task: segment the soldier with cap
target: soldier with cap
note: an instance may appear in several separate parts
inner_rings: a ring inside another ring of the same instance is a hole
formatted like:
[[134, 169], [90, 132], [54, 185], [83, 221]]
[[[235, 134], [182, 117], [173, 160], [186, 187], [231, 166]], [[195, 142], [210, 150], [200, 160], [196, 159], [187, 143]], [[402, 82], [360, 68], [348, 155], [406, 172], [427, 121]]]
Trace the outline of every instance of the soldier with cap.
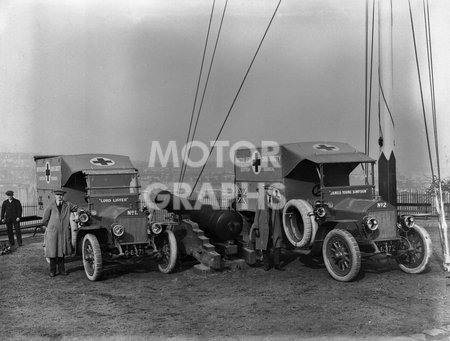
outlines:
[[18, 245], [22, 247], [22, 238], [20, 228], [20, 220], [22, 216], [22, 206], [19, 200], [14, 197], [14, 191], [9, 190], [5, 193], [8, 198], [3, 202], [1, 212], [1, 219], [2, 223], [6, 223], [7, 230], [9, 242], [11, 246], [15, 245], [14, 238], [13, 225], [15, 230]]
[[54, 191], [55, 199], [45, 210], [43, 218], [43, 224], [46, 228], [44, 239], [45, 247], [45, 257], [50, 258], [50, 277], [53, 277], [58, 274], [66, 275], [68, 274], [65, 269], [64, 256], [72, 254], [71, 236], [70, 217], [70, 212], [76, 212], [78, 208], [77, 206], [64, 200], [65, 191], [61, 189]]

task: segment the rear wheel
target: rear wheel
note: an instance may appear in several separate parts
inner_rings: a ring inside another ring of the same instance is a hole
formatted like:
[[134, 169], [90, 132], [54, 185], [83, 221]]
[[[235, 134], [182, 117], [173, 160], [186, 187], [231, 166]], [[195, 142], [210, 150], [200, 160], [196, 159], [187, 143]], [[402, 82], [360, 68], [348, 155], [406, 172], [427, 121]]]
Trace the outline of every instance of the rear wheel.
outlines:
[[409, 250], [409, 252], [397, 258], [397, 261], [401, 270], [407, 273], [415, 274], [423, 272], [427, 267], [432, 251], [431, 240], [427, 231], [420, 226], [414, 225], [405, 235], [401, 236], [401, 241], [400, 250]]
[[335, 279], [339, 281], [346, 282], [353, 280], [359, 273], [361, 265], [361, 256], [359, 247], [355, 239], [348, 231], [340, 229], [334, 229], [327, 234], [325, 238], [322, 252], [325, 265], [330, 275]]
[[156, 238], [155, 242], [157, 246], [161, 256], [158, 261], [158, 267], [159, 271], [166, 274], [171, 272], [174, 268], [176, 264], [178, 251], [177, 248], [177, 244], [176, 239], [173, 232], [169, 230], [166, 230], [160, 235]]
[[102, 256], [100, 246], [98, 240], [96, 236], [92, 234], [85, 234], [82, 244], [82, 255], [83, 263], [86, 275], [90, 281], [94, 281], [98, 280], [101, 276], [102, 272]]

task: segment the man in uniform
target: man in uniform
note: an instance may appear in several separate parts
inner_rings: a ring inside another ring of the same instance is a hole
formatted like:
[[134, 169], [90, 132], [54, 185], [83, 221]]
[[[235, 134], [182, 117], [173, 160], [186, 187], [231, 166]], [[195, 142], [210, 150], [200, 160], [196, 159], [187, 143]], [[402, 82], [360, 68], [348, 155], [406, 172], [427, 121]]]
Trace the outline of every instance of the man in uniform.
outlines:
[[260, 193], [265, 197], [258, 201], [258, 205], [262, 205], [264, 207], [258, 207], [255, 217], [253, 228], [256, 232], [255, 248], [262, 251], [263, 257], [263, 262], [264, 270], [270, 270], [271, 266], [270, 257], [270, 253], [273, 248], [273, 267], [277, 270], [284, 271], [285, 269], [281, 267], [281, 257], [282, 235], [281, 227], [282, 221], [281, 216], [282, 212], [280, 209], [280, 196], [275, 194], [278, 190], [271, 186], [264, 186], [264, 193]]
[[14, 198], [14, 191], [9, 190], [5, 193], [8, 198], [3, 202], [1, 212], [1, 219], [2, 223], [6, 223], [7, 230], [9, 242], [11, 246], [15, 245], [14, 238], [13, 225], [15, 230], [17, 242], [19, 246], [22, 246], [22, 238], [20, 228], [20, 221], [22, 214], [22, 206], [19, 200]]
[[61, 189], [54, 191], [55, 199], [45, 210], [43, 218], [43, 224], [46, 228], [44, 239], [45, 247], [45, 257], [50, 258], [50, 277], [53, 277], [58, 274], [66, 275], [68, 274], [65, 269], [64, 256], [72, 254], [71, 236], [70, 215], [71, 212], [76, 212], [78, 207], [70, 202], [64, 201], [64, 197], [65, 191]]

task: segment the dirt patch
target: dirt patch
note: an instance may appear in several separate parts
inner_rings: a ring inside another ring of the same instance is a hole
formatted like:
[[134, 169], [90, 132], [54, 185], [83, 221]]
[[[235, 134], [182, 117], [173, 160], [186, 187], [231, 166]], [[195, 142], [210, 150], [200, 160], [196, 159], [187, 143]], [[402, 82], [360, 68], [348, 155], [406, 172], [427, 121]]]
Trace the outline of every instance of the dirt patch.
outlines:
[[446, 275], [441, 268], [441, 252], [436, 222], [426, 221], [425, 225], [433, 241], [434, 252], [428, 272], [418, 275], [409, 275], [401, 271], [394, 261], [380, 262], [363, 262], [361, 274], [356, 281], [349, 283], [337, 282], [330, 277], [323, 264], [291, 254], [284, 253], [284, 258], [288, 263], [284, 272], [273, 270], [266, 272], [259, 268], [246, 268], [242, 270], [230, 270], [204, 275], [196, 275], [192, 269], [193, 262], [182, 263], [175, 273], [167, 275], [158, 272], [155, 264], [149, 261], [132, 267], [110, 265], [103, 281], [91, 282], [86, 278], [80, 259], [67, 264], [69, 276], [48, 277], [48, 265], [43, 257], [42, 235], [24, 239], [24, 246], [7, 255], [0, 256], [0, 297], [2, 302], [0, 332], [3, 339], [13, 340], [34, 339], [84, 339], [88, 338], [123, 339], [173, 338], [178, 339], [221, 339], [226, 338], [241, 339], [282, 338], [287, 339], [310, 338], [364, 338], [409, 335], [450, 324], [450, 311], [446, 294]]

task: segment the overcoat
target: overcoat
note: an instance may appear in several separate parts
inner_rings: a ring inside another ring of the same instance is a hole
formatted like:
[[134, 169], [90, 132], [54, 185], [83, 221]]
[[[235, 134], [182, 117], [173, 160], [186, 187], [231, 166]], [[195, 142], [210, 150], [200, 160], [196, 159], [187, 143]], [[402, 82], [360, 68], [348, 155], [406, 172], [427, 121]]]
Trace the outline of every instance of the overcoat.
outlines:
[[255, 238], [255, 248], [258, 250], [267, 250], [268, 246], [269, 238], [272, 238], [272, 244], [274, 248], [280, 248], [282, 244], [282, 227], [281, 210], [277, 209], [272, 209], [270, 206], [266, 196], [264, 200], [264, 207], [261, 209], [258, 208], [255, 215], [254, 225], [253, 229], [258, 229], [259, 235], [257, 234]]
[[52, 258], [57, 257], [61, 257], [72, 254], [70, 218], [70, 213], [77, 211], [77, 206], [69, 202], [63, 201], [61, 210], [61, 214], [58, 209], [55, 201], [54, 200], [46, 210], [45, 209], [43, 220], [43, 226], [46, 226], [44, 238], [45, 250], [45, 257]]
[[1, 215], [1, 219], [5, 219], [6, 223], [11, 223], [16, 222], [16, 218], [21, 218], [22, 214], [22, 206], [19, 200], [15, 198], [14, 197], [10, 203], [8, 198], [2, 203]]

